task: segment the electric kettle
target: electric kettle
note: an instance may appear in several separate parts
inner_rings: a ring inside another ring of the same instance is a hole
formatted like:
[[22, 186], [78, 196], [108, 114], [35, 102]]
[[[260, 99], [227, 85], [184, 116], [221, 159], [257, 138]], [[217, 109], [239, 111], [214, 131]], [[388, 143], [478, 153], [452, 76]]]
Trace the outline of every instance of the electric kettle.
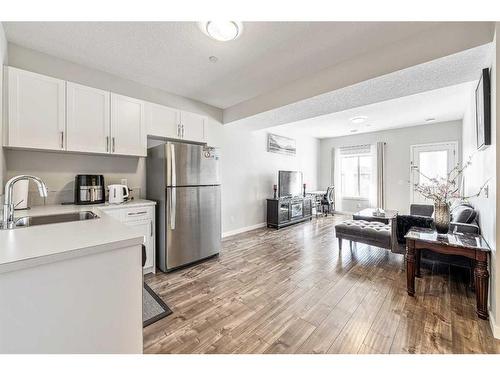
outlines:
[[112, 204], [119, 204], [124, 202], [128, 199], [129, 195], [129, 191], [127, 186], [125, 185], [118, 184], [108, 185], [109, 195], [109, 203]]

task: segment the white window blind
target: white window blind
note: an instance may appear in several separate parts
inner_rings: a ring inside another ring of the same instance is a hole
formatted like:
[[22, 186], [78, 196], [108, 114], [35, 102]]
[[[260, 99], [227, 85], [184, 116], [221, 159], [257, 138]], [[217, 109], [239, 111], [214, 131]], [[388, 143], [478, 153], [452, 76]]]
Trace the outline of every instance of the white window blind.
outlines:
[[371, 152], [371, 145], [369, 144], [367, 145], [359, 145], [353, 146], [341, 147], [339, 150], [341, 156], [350, 155], [370, 154]]

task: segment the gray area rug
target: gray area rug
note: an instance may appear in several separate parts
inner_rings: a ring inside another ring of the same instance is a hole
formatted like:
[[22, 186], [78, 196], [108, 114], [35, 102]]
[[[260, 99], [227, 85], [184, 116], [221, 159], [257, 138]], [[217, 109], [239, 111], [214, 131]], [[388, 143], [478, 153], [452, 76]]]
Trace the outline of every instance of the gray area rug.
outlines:
[[144, 282], [143, 293], [143, 328], [171, 314], [172, 312], [165, 302]]

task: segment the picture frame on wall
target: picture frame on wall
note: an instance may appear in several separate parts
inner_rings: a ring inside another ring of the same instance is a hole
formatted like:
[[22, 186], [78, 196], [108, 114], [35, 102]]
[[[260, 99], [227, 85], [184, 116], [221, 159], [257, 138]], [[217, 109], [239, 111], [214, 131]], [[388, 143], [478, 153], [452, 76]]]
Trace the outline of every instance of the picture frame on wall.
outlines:
[[481, 76], [475, 91], [476, 113], [476, 129], [477, 149], [481, 150], [492, 144], [491, 143], [491, 113], [490, 90], [490, 82], [489, 69], [485, 67], [482, 71]]
[[267, 151], [270, 152], [279, 153], [293, 156], [296, 155], [296, 141], [295, 139], [275, 134], [268, 133]]

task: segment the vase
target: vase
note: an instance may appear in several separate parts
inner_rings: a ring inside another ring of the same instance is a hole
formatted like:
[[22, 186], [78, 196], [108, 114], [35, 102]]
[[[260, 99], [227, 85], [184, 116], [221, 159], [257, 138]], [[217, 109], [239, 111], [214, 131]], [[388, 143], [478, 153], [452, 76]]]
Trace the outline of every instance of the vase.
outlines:
[[450, 212], [448, 204], [444, 203], [434, 203], [434, 222], [436, 231], [440, 234], [444, 234], [448, 233], [449, 229], [450, 221]]

